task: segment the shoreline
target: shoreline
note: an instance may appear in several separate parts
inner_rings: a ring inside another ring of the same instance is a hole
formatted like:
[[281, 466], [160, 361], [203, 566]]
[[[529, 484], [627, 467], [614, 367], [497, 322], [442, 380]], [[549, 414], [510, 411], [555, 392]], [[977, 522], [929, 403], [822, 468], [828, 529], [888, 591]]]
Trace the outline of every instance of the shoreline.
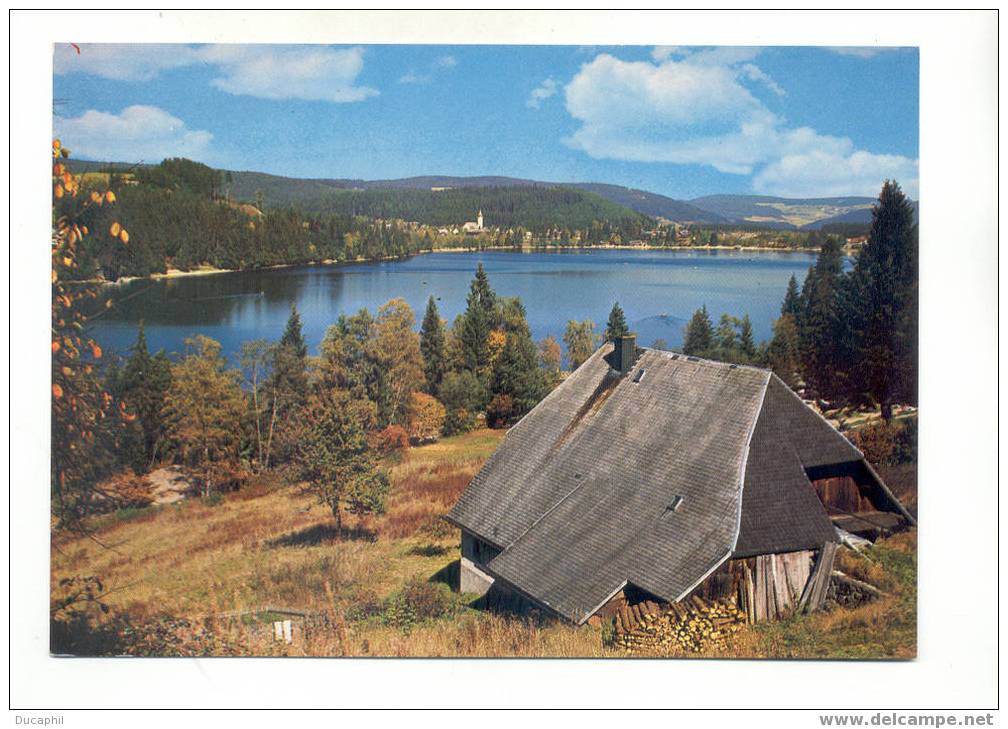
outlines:
[[664, 246], [598, 244], [587, 246], [567, 246], [553, 244], [544, 246], [494, 247], [463, 246], [459, 247], [438, 247], [417, 251], [404, 256], [386, 256], [375, 258], [360, 258], [342, 261], [331, 259], [319, 261], [276, 264], [255, 268], [227, 269], [204, 266], [189, 270], [173, 269], [144, 276], [125, 276], [113, 281], [98, 279], [71, 281], [66, 283], [84, 284], [89, 283], [107, 286], [116, 286], [144, 280], [167, 280], [187, 277], [272, 270], [297, 267], [316, 266], [338, 266], [404, 260], [415, 256], [433, 253], [477, 253], [488, 252], [525, 253], [570, 251], [615, 250], [668, 252], [691, 251], [732, 251], [745, 252], [816, 253], [816, 249], [800, 249], [763, 246], [697, 245], [668, 247]]

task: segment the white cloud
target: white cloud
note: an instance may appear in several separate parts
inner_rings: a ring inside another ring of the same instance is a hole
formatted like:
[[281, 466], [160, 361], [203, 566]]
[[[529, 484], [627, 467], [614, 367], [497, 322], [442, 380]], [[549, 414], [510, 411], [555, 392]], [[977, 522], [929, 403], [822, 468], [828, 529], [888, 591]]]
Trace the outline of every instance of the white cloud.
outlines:
[[418, 74], [414, 69], [402, 75], [398, 80], [399, 83], [408, 84], [417, 84], [426, 83], [431, 80], [431, 76]]
[[730, 65], [753, 60], [764, 50], [757, 46], [723, 46], [705, 47], [671, 46], [655, 46], [651, 53], [652, 58], [658, 62], [688, 59], [693, 65]]
[[559, 84], [552, 78], [547, 78], [531, 91], [525, 105], [531, 108], [538, 109], [543, 101], [555, 95], [559, 89]]
[[442, 55], [429, 63], [425, 72], [418, 71], [414, 68], [409, 70], [398, 79], [399, 83], [408, 84], [425, 84], [431, 82], [438, 71], [454, 68], [458, 63], [457, 59], [452, 55]]
[[818, 196], [863, 195], [876, 198], [885, 179], [896, 179], [909, 197], [916, 199], [919, 194], [918, 162], [902, 156], [874, 154], [858, 150], [846, 155], [817, 150], [801, 154], [787, 155], [771, 163], [754, 177], [753, 186], [757, 192], [788, 197], [804, 197], [812, 191]]
[[360, 48], [339, 49], [315, 46], [277, 46], [215, 45], [200, 49], [201, 60], [216, 66], [222, 75], [210, 83], [228, 93], [274, 100], [293, 99], [338, 102], [355, 102], [377, 95], [378, 91], [369, 87], [355, 85], [363, 66], [364, 49]]
[[761, 82], [771, 91], [779, 96], [783, 96], [787, 93], [772, 78], [755, 65], [750, 63], [745, 63], [739, 68], [745, 77], [751, 80]]
[[274, 100], [289, 99], [338, 102], [355, 102], [377, 95], [376, 89], [356, 84], [363, 67], [363, 48], [338, 49], [326, 46], [236, 45], [211, 45], [195, 47], [183, 45], [147, 44], [80, 44], [80, 54], [70, 44], [58, 44], [54, 52], [54, 73], [59, 74], [80, 72], [120, 81], [148, 81], [164, 70], [202, 64], [211, 65], [220, 75], [210, 83], [228, 93]]
[[888, 51], [900, 50], [898, 47], [877, 46], [833, 46], [825, 49], [837, 54], [856, 57], [863, 59], [869, 59]]
[[737, 74], [725, 67], [670, 62], [659, 65], [643, 62], [627, 62], [603, 53], [584, 66], [565, 88], [567, 110], [587, 126], [612, 127], [667, 125], [683, 126], [718, 119], [738, 122], [760, 109], [760, 104], [737, 80]]
[[659, 45], [653, 49], [651, 54], [653, 59], [660, 62], [667, 60], [672, 57], [683, 55], [687, 52], [682, 46]]
[[204, 157], [213, 136], [209, 131], [189, 130], [183, 121], [157, 107], [134, 105], [124, 109], [118, 114], [90, 110], [76, 118], [57, 118], [54, 123], [54, 133], [66, 143], [76, 158], [132, 162], [158, 162], [166, 157], [181, 156], [200, 159]]
[[[785, 90], [753, 63], [759, 48], [735, 47], [707, 49], [660, 48], [651, 54], [660, 62], [628, 62], [603, 53], [584, 65], [564, 89], [567, 110], [581, 125], [565, 142], [597, 159], [708, 165], [726, 174], [755, 175], [754, 184], [762, 191], [793, 195], [859, 194], [870, 187], [876, 192], [885, 176], [910, 178], [907, 172], [912, 166], [915, 187], [916, 161], [892, 155], [877, 155], [856, 149], [851, 139], [821, 134], [809, 127], [790, 127], [758, 98], [747, 84], [756, 83], [779, 96]], [[811, 166], [803, 175], [796, 170], [803, 162]], [[812, 168], [824, 165], [832, 169], [813, 173]]]
[[54, 74], [61, 75], [75, 73], [85, 73], [119, 81], [147, 81], [153, 78], [162, 70], [191, 65], [199, 61], [198, 51], [190, 46], [170, 44], [78, 44], [79, 52], [69, 42], [54, 45]]

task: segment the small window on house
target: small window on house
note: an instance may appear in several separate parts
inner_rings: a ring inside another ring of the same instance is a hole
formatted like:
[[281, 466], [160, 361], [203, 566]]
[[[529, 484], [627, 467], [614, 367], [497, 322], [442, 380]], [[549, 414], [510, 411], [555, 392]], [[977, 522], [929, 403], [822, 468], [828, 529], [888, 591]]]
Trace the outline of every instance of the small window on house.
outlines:
[[645, 370], [641, 367], [636, 373], [633, 379], [633, 383], [640, 383], [643, 379], [645, 375]]

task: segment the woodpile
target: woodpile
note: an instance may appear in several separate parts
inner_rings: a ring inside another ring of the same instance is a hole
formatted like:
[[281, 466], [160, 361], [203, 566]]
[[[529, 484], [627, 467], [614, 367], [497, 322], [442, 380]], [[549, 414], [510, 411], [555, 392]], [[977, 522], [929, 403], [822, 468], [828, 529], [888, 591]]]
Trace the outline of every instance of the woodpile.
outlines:
[[828, 589], [828, 598], [837, 604], [844, 607], [854, 607], [863, 603], [875, 600], [882, 597], [883, 593], [875, 586], [849, 576], [838, 570], [832, 570], [830, 585]]
[[740, 629], [746, 623], [746, 617], [733, 603], [726, 601], [709, 602], [694, 596], [677, 603], [660, 604], [649, 600], [620, 607], [614, 618], [614, 642], [631, 654], [644, 654], [672, 649], [696, 653], [712, 648], [725, 648], [729, 636]]

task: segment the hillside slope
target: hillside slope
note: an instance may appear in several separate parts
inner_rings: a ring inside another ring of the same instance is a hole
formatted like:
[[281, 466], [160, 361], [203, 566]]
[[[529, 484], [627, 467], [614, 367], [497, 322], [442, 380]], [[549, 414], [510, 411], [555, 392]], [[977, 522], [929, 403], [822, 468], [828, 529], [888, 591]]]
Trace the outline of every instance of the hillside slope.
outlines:
[[702, 209], [689, 203], [662, 195], [642, 190], [615, 185], [596, 183], [577, 183], [571, 186], [593, 192], [612, 201], [623, 205], [651, 217], [668, 219], [676, 222], [723, 223], [730, 222], [727, 218], [716, 212]]
[[[648, 191], [617, 185], [592, 182], [559, 183], [503, 176], [459, 176], [429, 175], [404, 178], [367, 180], [350, 178], [297, 178], [252, 171], [227, 171], [226, 191], [236, 200], [253, 202], [261, 195], [266, 206], [296, 207], [305, 212], [371, 210], [373, 200], [389, 201], [378, 207], [397, 210], [404, 217], [438, 224], [462, 220], [437, 216], [424, 220], [423, 215], [410, 213], [420, 197], [407, 198], [413, 202], [396, 201], [395, 191], [417, 195], [453, 193], [463, 198], [462, 191], [521, 188], [581, 190], [623, 209], [618, 215], [615, 207], [605, 206], [604, 214], [624, 219], [628, 210], [650, 218], [702, 225], [756, 225], [767, 228], [813, 230], [832, 223], [868, 225], [875, 198], [856, 196], [797, 198], [734, 194], [707, 195], [689, 200], [681, 200]], [[75, 160], [71, 166], [75, 171], [96, 170], [111, 167], [126, 171], [136, 165]], [[341, 193], [363, 193], [355, 203], [335, 202]], [[601, 211], [603, 206], [596, 200], [593, 205]], [[431, 207], [425, 202], [420, 208]]]
[[816, 226], [829, 222], [870, 222], [871, 207], [875, 200], [868, 197], [835, 197], [799, 199], [748, 195], [711, 195], [694, 199], [688, 202], [701, 209], [719, 215], [734, 222], [781, 224], [797, 228]]
[[572, 186], [500, 177], [456, 178], [450, 177], [419, 177], [400, 180], [297, 179], [252, 172], [232, 172], [224, 187], [237, 200], [255, 200], [261, 195], [264, 205], [271, 207], [296, 207], [308, 214], [360, 215], [381, 219], [398, 218], [434, 225], [451, 225], [474, 219], [476, 212], [482, 209], [488, 226], [505, 228], [515, 226], [537, 229], [552, 226], [587, 229], [595, 220], [612, 226], [639, 225], [646, 223], [646, 214], [594, 191]]

